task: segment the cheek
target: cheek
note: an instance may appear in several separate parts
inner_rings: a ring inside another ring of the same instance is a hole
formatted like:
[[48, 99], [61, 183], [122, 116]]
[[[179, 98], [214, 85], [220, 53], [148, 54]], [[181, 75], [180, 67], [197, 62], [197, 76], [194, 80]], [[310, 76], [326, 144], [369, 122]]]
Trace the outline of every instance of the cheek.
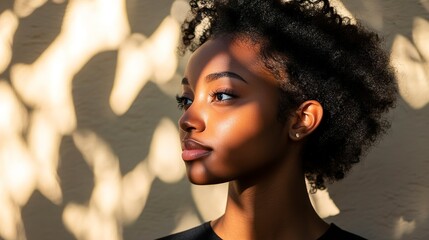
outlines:
[[276, 117], [275, 112], [271, 111], [266, 111], [257, 105], [249, 106], [234, 114], [228, 115], [228, 118], [223, 119], [222, 123], [216, 125], [217, 144], [219, 147], [218, 152], [222, 154], [221, 158], [225, 161], [226, 164], [242, 168], [247, 166], [250, 167], [255, 164], [260, 164], [265, 161], [278, 155], [279, 145], [281, 145], [281, 127]]

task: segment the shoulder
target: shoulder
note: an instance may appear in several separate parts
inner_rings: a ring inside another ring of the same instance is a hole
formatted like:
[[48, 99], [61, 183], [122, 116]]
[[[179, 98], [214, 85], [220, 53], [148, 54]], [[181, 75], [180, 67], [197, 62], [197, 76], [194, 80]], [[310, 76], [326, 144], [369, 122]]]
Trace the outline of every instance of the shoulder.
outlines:
[[215, 233], [211, 227], [209, 222], [207, 222], [199, 226], [177, 233], [164, 237], [163, 237], [156, 240], [198, 240], [202, 239], [209, 240], [221, 240]]
[[327, 232], [318, 239], [319, 240], [362, 240], [366, 240], [366, 238], [364, 238], [355, 234], [349, 232], [342, 229], [335, 225], [332, 222]]

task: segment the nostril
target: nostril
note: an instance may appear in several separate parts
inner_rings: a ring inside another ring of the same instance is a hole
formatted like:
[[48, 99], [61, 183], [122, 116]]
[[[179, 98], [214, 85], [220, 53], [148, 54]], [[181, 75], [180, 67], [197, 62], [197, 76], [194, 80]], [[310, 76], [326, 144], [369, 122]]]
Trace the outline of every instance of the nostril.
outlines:
[[179, 126], [181, 130], [185, 132], [198, 131], [203, 131], [205, 127], [205, 125], [201, 112], [196, 112], [190, 108], [186, 111], [185, 111], [179, 120]]
[[182, 126], [180, 126], [183, 131], [188, 132], [189, 132], [195, 129], [195, 128], [189, 121], [185, 121], [180, 124]]

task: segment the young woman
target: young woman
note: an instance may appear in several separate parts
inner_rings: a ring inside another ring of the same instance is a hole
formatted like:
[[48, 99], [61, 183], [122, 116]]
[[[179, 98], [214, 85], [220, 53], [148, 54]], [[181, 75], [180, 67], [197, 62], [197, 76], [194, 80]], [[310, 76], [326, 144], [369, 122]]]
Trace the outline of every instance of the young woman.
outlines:
[[183, 114], [179, 122], [183, 152], [182, 157], [186, 165], [188, 178], [193, 184], [212, 184], [230, 182], [225, 214], [216, 219], [197, 227], [162, 239], [262, 239], [363, 239], [322, 220], [312, 207], [306, 187], [305, 178], [311, 183], [312, 191], [325, 188], [325, 183], [342, 179], [354, 164], [360, 161], [362, 155], [389, 126], [383, 115], [394, 105], [397, 91], [394, 75], [376, 34], [366, 30], [362, 26], [350, 24], [349, 19], [339, 16], [326, 0], [229, 0], [191, 1], [191, 16], [182, 26], [184, 50], [190, 49], [193, 53], [188, 64], [182, 81], [183, 91], [177, 99]]

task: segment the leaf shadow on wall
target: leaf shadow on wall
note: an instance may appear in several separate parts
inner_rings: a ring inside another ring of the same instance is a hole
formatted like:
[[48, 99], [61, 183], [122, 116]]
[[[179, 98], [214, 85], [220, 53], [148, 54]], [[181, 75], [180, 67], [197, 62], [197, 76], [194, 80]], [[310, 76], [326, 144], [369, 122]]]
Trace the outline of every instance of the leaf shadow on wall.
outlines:
[[[120, 169], [122, 177], [130, 172], [148, 156], [154, 133], [161, 119], [166, 118], [176, 123], [180, 113], [176, 106], [174, 98], [166, 94], [155, 84], [149, 81], [139, 93], [128, 111], [123, 115], [117, 116], [111, 111], [108, 100], [112, 89], [114, 72], [117, 58], [117, 52], [105, 52], [94, 57], [75, 77], [73, 84], [73, 97], [77, 118], [77, 129], [90, 129], [107, 142], [119, 160]], [[172, 231], [177, 225], [177, 217], [185, 210], [190, 209], [198, 215], [198, 211], [191, 196], [188, 181], [183, 178], [178, 182], [166, 183], [156, 177], [150, 187], [150, 192], [143, 210], [136, 220], [130, 224], [124, 226], [123, 233], [124, 239], [134, 239], [138, 238], [151, 239]], [[59, 170], [61, 179], [63, 179], [64, 197], [64, 203], [74, 202], [83, 203], [89, 199], [94, 186], [92, 171], [83, 170], [88, 168], [80, 153], [74, 146], [72, 141], [64, 140], [61, 150], [62, 154], [62, 163]], [[76, 170], [72, 174], [69, 170]], [[178, 81], [176, 78], [170, 81]], [[169, 146], [165, 146], [167, 152]], [[177, 189], [181, 190], [179, 195]]]
[[[371, 239], [387, 238], [392, 239], [427, 239], [429, 230], [429, 176], [427, 172], [429, 163], [428, 158], [427, 144], [429, 137], [429, 104], [423, 104], [421, 108], [412, 107], [403, 96], [399, 96], [397, 107], [389, 114], [393, 125], [386, 135], [352, 171], [346, 179], [329, 187], [332, 196], [342, 213], [328, 219], [348, 229]], [[347, 8], [354, 10], [355, 16], [371, 27], [378, 30], [385, 39], [386, 48], [396, 51], [394, 42], [396, 36], [403, 35], [414, 45], [412, 37], [416, 17], [429, 19], [429, 13], [418, 1], [404, 3], [399, 1], [389, 1], [385, 0], [373, 1], [353, 1], [345, 0], [344, 3]], [[402, 81], [414, 81], [414, 73], [409, 72], [408, 78], [403, 78]], [[376, 6], [377, 15], [370, 14], [370, 6]], [[429, 60], [423, 57], [420, 61], [423, 67]], [[418, 63], [417, 59], [408, 59], [410, 64]], [[429, 74], [425, 80], [429, 83]]]
[[[164, 19], [164, 17], [169, 15], [171, 6], [174, 0], [143, 1], [138, 0], [126, 0], [127, 12], [129, 22], [132, 32], [136, 32], [144, 34], [146, 36], [151, 36], [154, 31], [159, 27], [159, 23]], [[145, 9], [145, 14], [141, 13], [140, 9]]]

